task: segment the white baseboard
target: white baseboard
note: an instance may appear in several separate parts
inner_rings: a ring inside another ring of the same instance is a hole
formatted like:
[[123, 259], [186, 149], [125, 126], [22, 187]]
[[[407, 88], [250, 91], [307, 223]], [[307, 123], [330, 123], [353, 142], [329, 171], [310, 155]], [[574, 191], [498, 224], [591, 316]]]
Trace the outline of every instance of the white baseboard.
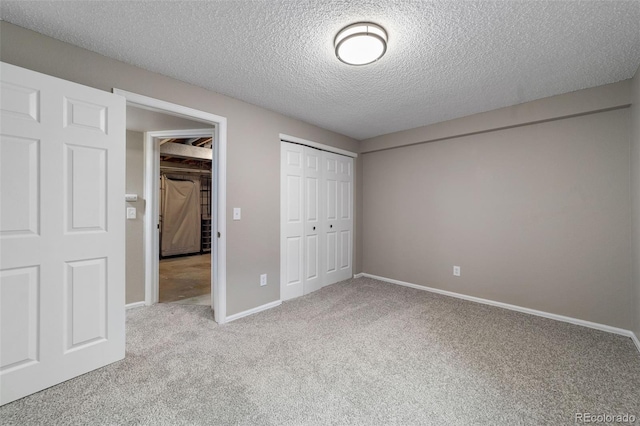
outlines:
[[637, 348], [640, 353], [640, 340], [636, 333], [634, 333], [633, 332], [631, 337]]
[[363, 276], [385, 282], [439, 294], [502, 308], [538, 316], [564, 322], [599, 330], [621, 335], [629, 337], [633, 339], [640, 352], [640, 343], [635, 335], [632, 331], [588, 321], [551, 313], [495, 301], [438, 289], [387, 278], [364, 273]]
[[226, 317], [225, 322], [226, 323], [245, 317], [251, 315], [282, 305], [282, 300], [278, 300], [248, 310], [231, 315]]
[[146, 305], [144, 301], [139, 301], [141, 302], [136, 302], [128, 304], [125, 305], [125, 309], [127, 310], [145, 306]]
[[355, 279], [360, 278], [365, 276], [365, 274], [363, 273], [360, 273], [356, 274], [352, 277]]

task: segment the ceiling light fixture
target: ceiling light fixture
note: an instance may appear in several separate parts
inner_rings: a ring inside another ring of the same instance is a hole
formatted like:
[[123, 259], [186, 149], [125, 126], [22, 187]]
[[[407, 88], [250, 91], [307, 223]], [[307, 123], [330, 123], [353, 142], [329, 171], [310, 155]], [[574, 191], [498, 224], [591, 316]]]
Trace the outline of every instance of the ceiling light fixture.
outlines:
[[342, 29], [337, 35], [334, 41], [335, 53], [338, 59], [347, 64], [357, 66], [369, 64], [378, 60], [385, 54], [387, 47], [387, 33], [382, 27], [376, 24], [364, 22], [360, 22], [348, 26]]

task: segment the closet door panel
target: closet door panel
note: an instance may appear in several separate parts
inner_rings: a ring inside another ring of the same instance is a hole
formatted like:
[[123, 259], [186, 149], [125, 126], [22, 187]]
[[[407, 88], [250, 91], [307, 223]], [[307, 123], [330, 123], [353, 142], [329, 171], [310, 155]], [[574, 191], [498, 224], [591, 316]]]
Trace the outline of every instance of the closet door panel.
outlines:
[[339, 156], [333, 153], [323, 152], [323, 185], [326, 195], [324, 206], [322, 210], [324, 224], [325, 256], [325, 285], [333, 284], [339, 280], [337, 276], [339, 269], [339, 238], [340, 196], [339, 168]]
[[304, 249], [304, 166], [304, 154], [302, 146], [282, 142], [281, 147], [281, 299], [286, 300], [303, 295], [304, 271], [303, 257]]
[[308, 294], [321, 288], [323, 284], [320, 263], [322, 222], [320, 218], [321, 192], [321, 188], [320, 181], [322, 176], [321, 169], [322, 152], [316, 149], [304, 147], [304, 179], [305, 183], [304, 200], [304, 215], [305, 219], [304, 228], [305, 248], [304, 255], [304, 274], [303, 293]]
[[340, 281], [348, 279], [352, 277], [352, 246], [353, 224], [353, 158], [342, 156], [337, 156], [337, 174], [336, 178], [338, 182], [338, 213], [337, 228], [339, 233], [338, 244], [338, 270], [335, 275], [335, 280]]

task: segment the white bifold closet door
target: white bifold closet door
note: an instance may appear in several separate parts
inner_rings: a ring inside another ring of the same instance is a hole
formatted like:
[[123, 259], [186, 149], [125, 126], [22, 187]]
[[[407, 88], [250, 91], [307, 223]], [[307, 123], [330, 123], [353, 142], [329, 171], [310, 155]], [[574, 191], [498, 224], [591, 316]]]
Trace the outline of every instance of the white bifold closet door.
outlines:
[[353, 203], [353, 162], [352, 158], [293, 143], [282, 142], [281, 155], [281, 217], [282, 221], [281, 236], [281, 299], [286, 300], [310, 293], [330, 284], [350, 278], [352, 273]]
[[331, 284], [348, 279], [352, 277], [352, 251], [353, 229], [353, 159], [342, 155], [323, 152], [323, 192], [325, 193], [323, 213], [323, 219], [325, 238], [324, 256], [325, 262], [324, 267], [326, 279], [325, 285]]

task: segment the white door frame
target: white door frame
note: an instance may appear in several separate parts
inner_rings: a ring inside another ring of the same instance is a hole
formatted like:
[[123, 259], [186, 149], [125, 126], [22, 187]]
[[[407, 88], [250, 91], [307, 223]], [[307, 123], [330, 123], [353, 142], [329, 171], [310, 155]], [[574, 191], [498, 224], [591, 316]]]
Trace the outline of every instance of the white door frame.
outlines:
[[[118, 89], [113, 89], [114, 93], [124, 96], [127, 101], [127, 105], [174, 115], [189, 119], [204, 121], [212, 125], [214, 129], [207, 129], [210, 135], [213, 130], [213, 137], [212, 188], [214, 192], [212, 208], [216, 216], [212, 224], [214, 240], [212, 247], [211, 277], [213, 282], [212, 301], [215, 321], [219, 324], [226, 323], [226, 173], [227, 151], [227, 121], [225, 117]], [[144, 170], [144, 188], [145, 210], [144, 233], [145, 269], [145, 304], [150, 305], [157, 302], [152, 296], [157, 294], [159, 259], [158, 260], [159, 240], [157, 231], [159, 162], [159, 147], [158, 138], [162, 138], [162, 132], [146, 132], [144, 154], [145, 159]], [[178, 133], [186, 134], [186, 130]], [[170, 131], [169, 135], [177, 132]]]
[[[174, 138], [212, 137], [212, 179], [216, 177], [215, 153], [216, 143], [215, 127], [204, 129], [172, 130], [144, 132], [144, 151], [145, 157], [144, 178], [144, 189], [145, 211], [150, 213], [151, 217], [156, 220], [148, 220], [145, 214], [145, 241], [147, 235], [153, 235], [149, 242], [151, 249], [149, 253], [145, 250], [145, 305], [151, 305], [159, 302], [159, 266], [158, 253], [160, 253], [158, 233], [159, 201], [159, 189], [160, 167], [160, 147], [163, 139]], [[217, 212], [217, 187], [212, 183], [212, 212]], [[211, 278], [215, 274], [216, 245], [212, 244]], [[218, 229], [217, 222], [212, 220], [212, 236], [217, 235]], [[214, 307], [214, 280], [212, 280], [211, 293], [211, 306]], [[150, 258], [146, 257], [150, 254], [154, 254]]]

